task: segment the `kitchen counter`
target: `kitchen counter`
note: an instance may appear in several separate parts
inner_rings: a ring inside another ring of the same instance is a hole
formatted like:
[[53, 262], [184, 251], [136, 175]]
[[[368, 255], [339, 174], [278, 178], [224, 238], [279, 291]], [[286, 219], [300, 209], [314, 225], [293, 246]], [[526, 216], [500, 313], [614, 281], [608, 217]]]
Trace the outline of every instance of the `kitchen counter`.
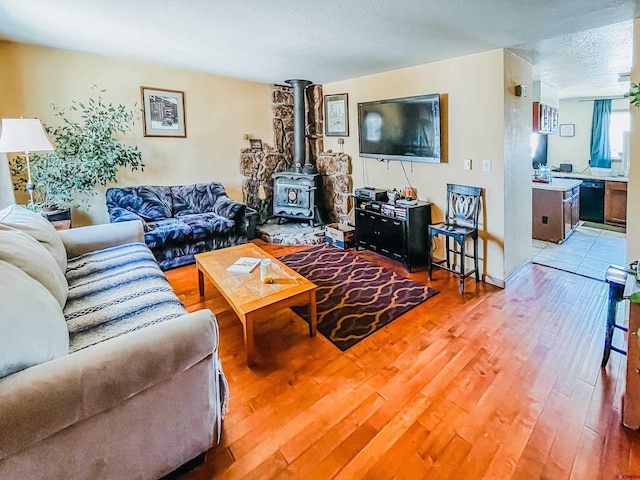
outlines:
[[557, 179], [570, 178], [582, 179], [611, 181], [628, 182], [628, 177], [614, 176], [604, 176], [596, 175], [585, 173], [579, 173], [569, 172], [571, 173], [552, 172], [553, 177]]
[[582, 180], [572, 179], [554, 178], [551, 183], [532, 182], [532, 188], [541, 190], [566, 191], [578, 186], [583, 183]]
[[567, 239], [579, 224], [580, 192], [582, 180], [570, 179], [553, 179], [551, 183], [532, 182], [532, 198], [533, 202], [532, 215], [532, 233], [534, 239], [555, 243], [560, 243]]

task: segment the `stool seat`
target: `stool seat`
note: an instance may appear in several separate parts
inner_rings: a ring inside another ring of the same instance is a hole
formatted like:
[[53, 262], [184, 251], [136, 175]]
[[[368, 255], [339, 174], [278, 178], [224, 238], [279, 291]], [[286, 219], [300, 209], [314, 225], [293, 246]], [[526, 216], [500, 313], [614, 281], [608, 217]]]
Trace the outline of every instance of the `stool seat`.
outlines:
[[612, 345], [614, 331], [615, 327], [625, 332], [628, 329], [621, 325], [616, 323], [616, 318], [618, 303], [623, 299], [623, 295], [626, 282], [627, 273], [623, 266], [612, 265], [606, 270], [605, 279], [609, 286], [607, 320], [604, 349], [601, 365], [602, 368], [606, 367], [610, 354], [612, 350], [621, 354], [626, 355], [626, 351], [618, 348]]

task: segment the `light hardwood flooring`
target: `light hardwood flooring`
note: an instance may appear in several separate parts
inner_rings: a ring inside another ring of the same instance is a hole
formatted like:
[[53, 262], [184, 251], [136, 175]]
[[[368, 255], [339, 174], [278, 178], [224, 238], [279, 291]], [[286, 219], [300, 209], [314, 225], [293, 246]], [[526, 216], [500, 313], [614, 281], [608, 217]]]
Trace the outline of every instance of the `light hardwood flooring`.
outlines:
[[[220, 354], [232, 394], [220, 444], [209, 451], [205, 463], [179, 477], [184, 480], [223, 479], [482, 479], [614, 479], [621, 475], [640, 475], [640, 435], [621, 426], [622, 399], [624, 390], [625, 357], [613, 352], [606, 369], [600, 369], [604, 332], [606, 283], [543, 266], [530, 264], [520, 269], [504, 290], [468, 279], [464, 296], [458, 296], [457, 277], [436, 269], [431, 286], [441, 292], [343, 353], [321, 335], [309, 338], [307, 325], [288, 309], [256, 325], [255, 334], [257, 366], [251, 369], [245, 363], [242, 329], [239, 320], [209, 282], [200, 300], [195, 265], [166, 272], [171, 284], [188, 309], [211, 308], [220, 324]], [[402, 266], [370, 252], [357, 252], [364, 257], [427, 284], [426, 271], [408, 274]], [[301, 249], [260, 244], [275, 257]]]

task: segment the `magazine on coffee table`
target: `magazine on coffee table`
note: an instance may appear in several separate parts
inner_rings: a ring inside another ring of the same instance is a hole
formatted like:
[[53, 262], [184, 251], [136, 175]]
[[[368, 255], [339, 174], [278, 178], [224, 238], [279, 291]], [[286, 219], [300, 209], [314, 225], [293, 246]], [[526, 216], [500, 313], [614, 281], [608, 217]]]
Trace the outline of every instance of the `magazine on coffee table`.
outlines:
[[261, 259], [257, 258], [245, 257], [240, 257], [239, 259], [226, 269], [228, 272], [237, 273], [250, 273], [259, 264]]

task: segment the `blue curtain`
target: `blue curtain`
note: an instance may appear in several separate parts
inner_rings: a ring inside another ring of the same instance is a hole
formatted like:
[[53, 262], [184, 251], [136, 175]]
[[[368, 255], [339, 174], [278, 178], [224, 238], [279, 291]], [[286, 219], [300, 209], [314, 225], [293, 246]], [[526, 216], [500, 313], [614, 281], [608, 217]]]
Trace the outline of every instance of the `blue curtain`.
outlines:
[[609, 134], [609, 130], [611, 111], [611, 99], [594, 100], [592, 127], [590, 149], [590, 167], [611, 168], [611, 155]]

